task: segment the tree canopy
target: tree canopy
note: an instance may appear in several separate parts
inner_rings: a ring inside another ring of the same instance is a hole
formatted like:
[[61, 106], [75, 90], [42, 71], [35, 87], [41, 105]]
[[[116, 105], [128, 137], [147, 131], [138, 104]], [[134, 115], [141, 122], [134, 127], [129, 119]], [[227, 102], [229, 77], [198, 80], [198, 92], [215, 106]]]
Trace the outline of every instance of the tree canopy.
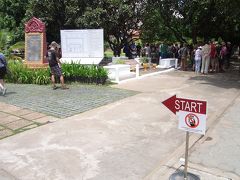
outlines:
[[164, 41], [162, 40], [185, 42], [191, 39], [194, 44], [199, 39], [208, 40], [214, 38], [216, 39], [220, 37], [226, 41], [230, 41], [234, 43], [239, 43], [240, 37], [240, 21], [239, 17], [240, 13], [240, 0], [173, 0], [50, 0], [0, 0], [0, 28], [12, 32], [13, 36], [12, 41], [16, 41], [23, 40], [24, 36], [24, 24], [34, 16], [42, 20], [46, 25], [48, 41], [56, 40], [60, 41], [60, 29], [67, 29], [104, 28], [105, 39], [113, 50], [117, 52], [126, 44], [131, 40], [132, 32], [140, 29], [142, 41], [149, 42]]
[[[240, 12], [239, 10], [240, 6], [240, 0], [230, 1], [232, 0], [201, 0], [203, 1], [195, 0], [149, 0], [149, 6], [154, 7], [155, 11], [145, 12], [150, 14], [157, 13], [159, 18], [154, 20], [164, 26], [163, 31], [170, 31], [175, 36], [178, 41], [182, 42], [186, 42], [188, 38], [191, 38], [194, 43], [196, 43], [197, 39], [201, 38], [205, 40], [209, 40], [212, 38], [218, 39], [216, 38], [221, 37], [226, 41], [239, 42], [240, 38], [239, 27], [240, 22], [239, 18]], [[146, 18], [145, 21], [149, 21]]]

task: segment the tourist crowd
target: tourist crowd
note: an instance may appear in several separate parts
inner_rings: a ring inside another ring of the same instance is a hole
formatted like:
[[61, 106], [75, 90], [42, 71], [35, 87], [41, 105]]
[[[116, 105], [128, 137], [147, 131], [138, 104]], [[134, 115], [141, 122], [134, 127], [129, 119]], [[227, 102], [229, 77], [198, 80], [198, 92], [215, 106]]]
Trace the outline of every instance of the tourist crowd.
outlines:
[[213, 41], [202, 43], [197, 44], [199, 45], [177, 44], [169, 44], [165, 43], [157, 44], [152, 44], [146, 43], [144, 47], [141, 47], [139, 43], [137, 46], [134, 44], [128, 49], [124, 48], [125, 55], [130, 58], [141, 57], [148, 57], [151, 63], [159, 64], [160, 60], [166, 58], [177, 58], [180, 69], [184, 71], [188, 70], [189, 68], [197, 73], [207, 74], [210, 72], [223, 72], [229, 67], [230, 63], [230, 58], [233, 52], [231, 43], [229, 42], [225, 43], [225, 42], [220, 43]]

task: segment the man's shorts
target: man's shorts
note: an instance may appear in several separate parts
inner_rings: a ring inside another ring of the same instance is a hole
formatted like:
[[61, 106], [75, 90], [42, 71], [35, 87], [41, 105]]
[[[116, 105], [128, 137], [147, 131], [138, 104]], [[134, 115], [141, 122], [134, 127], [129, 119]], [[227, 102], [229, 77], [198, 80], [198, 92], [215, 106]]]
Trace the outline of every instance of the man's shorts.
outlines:
[[6, 67], [1, 67], [0, 70], [0, 79], [4, 79], [5, 76], [7, 71], [6, 72]]
[[53, 75], [60, 77], [62, 74], [61, 68], [57, 65], [56, 65], [52, 67], [50, 67], [51, 73]]

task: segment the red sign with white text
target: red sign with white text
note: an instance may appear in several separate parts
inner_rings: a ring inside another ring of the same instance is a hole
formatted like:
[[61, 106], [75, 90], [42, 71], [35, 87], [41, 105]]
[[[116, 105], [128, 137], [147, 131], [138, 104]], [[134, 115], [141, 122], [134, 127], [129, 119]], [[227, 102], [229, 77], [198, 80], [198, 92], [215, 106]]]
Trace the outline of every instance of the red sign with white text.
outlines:
[[191, 99], [177, 98], [175, 94], [174, 96], [173, 96], [162, 102], [165, 106], [175, 114], [180, 110], [182, 111], [186, 111], [201, 114], [206, 114], [207, 104], [207, 102], [206, 101], [196, 100]]
[[165, 106], [175, 114], [178, 112], [179, 121], [178, 128], [182, 130], [201, 134], [205, 134], [206, 128], [206, 122], [207, 114], [206, 116], [207, 110], [207, 102], [205, 101], [189, 99], [179, 98], [178, 99], [175, 95], [162, 102]]

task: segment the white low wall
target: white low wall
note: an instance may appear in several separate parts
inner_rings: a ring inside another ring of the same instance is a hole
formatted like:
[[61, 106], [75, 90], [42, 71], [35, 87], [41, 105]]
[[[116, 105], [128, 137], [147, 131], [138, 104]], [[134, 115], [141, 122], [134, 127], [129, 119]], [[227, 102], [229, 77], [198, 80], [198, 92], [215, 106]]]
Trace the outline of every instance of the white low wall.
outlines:
[[160, 59], [159, 62], [160, 64], [156, 67], [159, 68], [168, 68], [173, 67], [177, 68], [178, 59], [174, 58], [163, 58], [165, 59]]
[[117, 83], [118, 81], [119, 83], [119, 78], [122, 77], [129, 76], [127, 75], [133, 74], [130, 71], [130, 65], [122, 64], [118, 64], [114, 65], [104, 66], [104, 69], [108, 69], [107, 70], [109, 74], [108, 75], [109, 79], [115, 79]]

